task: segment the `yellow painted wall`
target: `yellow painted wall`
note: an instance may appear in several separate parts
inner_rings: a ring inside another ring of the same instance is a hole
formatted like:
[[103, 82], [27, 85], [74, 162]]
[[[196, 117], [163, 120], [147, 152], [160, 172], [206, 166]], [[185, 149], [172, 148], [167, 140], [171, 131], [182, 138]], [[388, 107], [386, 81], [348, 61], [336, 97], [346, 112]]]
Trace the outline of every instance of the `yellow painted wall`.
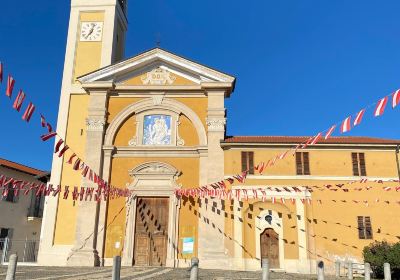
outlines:
[[[86, 127], [87, 109], [89, 98], [87, 95], [71, 95], [70, 100], [69, 120], [67, 128], [66, 141], [70, 147], [73, 147], [74, 152], [80, 156], [84, 160], [86, 136]], [[71, 245], [74, 243], [76, 222], [77, 207], [72, 200], [71, 192], [68, 200], [63, 200], [63, 193], [61, 193], [59, 199], [59, 204], [57, 212], [57, 217], [55, 231], [55, 237], [54, 241], [55, 245]], [[72, 165], [65, 163], [69, 158], [72, 153], [70, 149], [64, 156], [61, 179], [61, 186], [70, 186], [70, 192], [73, 191], [73, 186], [81, 186], [81, 174], [72, 169]]]
[[[75, 55], [74, 62], [74, 75], [73, 73], [74, 81], [78, 77], [93, 71], [99, 69], [101, 65], [101, 60], [102, 42], [84, 42], [79, 40], [80, 32], [77, 33], [78, 38]], [[80, 22], [91, 21], [104, 21], [104, 12], [100, 11], [96, 12], [80, 12]]]
[[200, 120], [203, 124], [205, 128], [205, 129], [207, 133], [207, 128], [206, 121], [207, 117], [208, 101], [207, 97], [179, 97], [175, 98], [172, 98], [184, 104], [193, 110], [199, 118]]
[[[383, 186], [398, 186], [398, 183], [361, 183], [349, 184], [341, 188], [350, 190], [329, 191], [324, 185], [346, 184], [346, 180], [331, 181], [318, 179], [311, 179], [306, 176], [290, 179], [257, 179], [257, 170], [256, 175], [247, 179], [243, 185], [235, 182], [234, 186], [252, 186], [256, 187], [271, 186], [314, 186], [311, 206], [306, 204], [306, 215], [299, 218], [304, 220], [306, 224], [309, 254], [309, 258], [326, 258], [331, 259], [349, 257], [361, 259], [362, 248], [375, 240], [387, 240], [391, 242], [397, 242], [399, 217], [398, 215], [399, 205], [396, 191], [384, 191]], [[351, 152], [365, 152], [367, 176], [397, 178], [397, 171], [395, 155], [394, 151], [364, 150], [356, 150], [309, 150], [311, 176], [339, 176], [349, 177], [353, 176], [352, 171]], [[295, 158], [291, 155], [278, 162], [275, 166], [267, 169], [262, 175], [272, 175], [291, 176], [296, 175]], [[241, 170], [241, 150], [237, 149], [225, 150], [225, 175], [239, 174]], [[285, 258], [297, 258], [297, 230], [292, 229], [294, 220], [288, 220], [284, 214], [284, 232], [292, 235], [284, 239], [296, 241], [296, 245], [285, 244]], [[373, 240], [359, 239], [357, 227], [357, 216], [371, 216], [373, 235]], [[245, 247], [249, 252], [246, 257], [250, 257], [255, 251], [254, 239], [248, 238], [254, 235], [252, 219], [245, 216], [246, 220], [243, 224]], [[254, 151], [254, 163], [267, 160], [284, 151], [275, 149], [242, 149], [246, 151]], [[273, 210], [276, 204], [268, 204], [267, 209]], [[365, 187], [361, 192], [354, 189], [360, 187]], [[371, 190], [366, 190], [365, 186], [372, 186]], [[368, 200], [369, 206], [362, 202], [357, 202]], [[291, 203], [287, 201], [285, 205], [290, 207]], [[226, 227], [231, 230], [232, 224]], [[319, 186], [322, 191], [314, 187]], [[378, 198], [380, 202], [374, 202]], [[291, 211], [295, 213], [294, 207]]]
[[[129, 175], [129, 171], [139, 165], [149, 161], [156, 161], [168, 163], [173, 166], [178, 170], [182, 171], [182, 175], [178, 178], [177, 183], [188, 187], [193, 186], [197, 186], [199, 181], [199, 159], [195, 158], [114, 158], [112, 162], [111, 184], [118, 186], [124, 186], [128, 183], [130, 183], [134, 180]], [[120, 241], [122, 245], [124, 241], [126, 214], [124, 206], [125, 200], [124, 198], [109, 200], [107, 219], [106, 246], [105, 256], [110, 257], [119, 254], [121, 249], [115, 249], [115, 242]], [[182, 244], [180, 238], [191, 234], [195, 234], [195, 248], [197, 248], [197, 219], [194, 219], [195, 213], [197, 206], [193, 205], [190, 203], [183, 203], [180, 209], [179, 250], [181, 250]], [[195, 250], [195, 255], [198, 253]], [[191, 256], [184, 256], [189, 258]]]
[[135, 103], [143, 99], [144, 98], [130, 97], [121, 97], [115, 98], [117, 97], [112, 97], [110, 98], [109, 99], [108, 108], [108, 112], [107, 123], [110, 124], [118, 114], [119, 113], [124, 109], [131, 104]]
[[[397, 177], [397, 169], [395, 163], [395, 155], [394, 151], [374, 150], [366, 150], [357, 149], [353, 150], [303, 150], [309, 152], [310, 172], [312, 176], [353, 176], [351, 152], [364, 152], [365, 156], [367, 175], [374, 177]], [[295, 155], [289, 154], [283, 160], [279, 160], [276, 165], [266, 168], [262, 175], [296, 175]], [[237, 149], [225, 150], [225, 174], [235, 174], [241, 172], [241, 150]], [[243, 151], [254, 151], [254, 164], [264, 161], [265, 162], [286, 151], [282, 149], [243, 149]]]

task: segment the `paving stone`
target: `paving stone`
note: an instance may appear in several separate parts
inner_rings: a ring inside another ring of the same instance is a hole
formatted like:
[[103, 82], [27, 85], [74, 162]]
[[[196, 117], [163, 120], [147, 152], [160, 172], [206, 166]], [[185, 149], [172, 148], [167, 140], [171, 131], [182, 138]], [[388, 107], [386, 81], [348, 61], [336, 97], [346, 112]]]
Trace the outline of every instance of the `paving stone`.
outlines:
[[[111, 275], [112, 271], [111, 267], [50, 267], [28, 266], [18, 266], [17, 271], [17, 280], [25, 280], [29, 279], [36, 280], [52, 280], [50, 279], [78, 280], [111, 279]], [[121, 270], [121, 280], [144, 280], [148, 279], [161, 280], [187, 280], [190, 276], [190, 272], [188, 268], [182, 269], [175, 269], [160, 267], [123, 267]], [[236, 271], [214, 270], [199, 269], [199, 280], [256, 280], [261, 279], [261, 271], [255, 272]], [[316, 275], [306, 275], [283, 273], [272, 272], [270, 279], [293, 280], [311, 280], [316, 279]], [[0, 279], [4, 279], [8, 268], [0, 265]], [[333, 280], [340, 279], [331, 276], [326, 276], [325, 280]]]

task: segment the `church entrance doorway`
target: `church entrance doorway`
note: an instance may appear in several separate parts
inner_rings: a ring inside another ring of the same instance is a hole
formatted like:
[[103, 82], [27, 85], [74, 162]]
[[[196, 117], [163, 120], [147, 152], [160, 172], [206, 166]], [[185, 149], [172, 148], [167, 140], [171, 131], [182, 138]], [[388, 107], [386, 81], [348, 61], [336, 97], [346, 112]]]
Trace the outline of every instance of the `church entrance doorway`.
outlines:
[[264, 259], [268, 259], [270, 268], [278, 268], [280, 267], [279, 260], [279, 235], [271, 228], [267, 228], [262, 232], [260, 236], [261, 258]]
[[134, 258], [133, 264], [139, 266], [165, 266], [166, 264], [168, 237], [169, 200], [169, 198], [163, 197], [138, 197], [136, 211], [135, 235]]

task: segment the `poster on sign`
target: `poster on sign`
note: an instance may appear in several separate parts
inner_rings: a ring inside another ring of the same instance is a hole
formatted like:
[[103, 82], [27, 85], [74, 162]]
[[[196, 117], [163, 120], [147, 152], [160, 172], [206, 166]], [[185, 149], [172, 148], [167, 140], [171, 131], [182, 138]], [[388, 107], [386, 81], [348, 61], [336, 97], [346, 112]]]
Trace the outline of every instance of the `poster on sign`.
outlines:
[[182, 238], [183, 242], [182, 253], [185, 254], [192, 254], [194, 249], [194, 238], [192, 237], [188, 237], [186, 238]]

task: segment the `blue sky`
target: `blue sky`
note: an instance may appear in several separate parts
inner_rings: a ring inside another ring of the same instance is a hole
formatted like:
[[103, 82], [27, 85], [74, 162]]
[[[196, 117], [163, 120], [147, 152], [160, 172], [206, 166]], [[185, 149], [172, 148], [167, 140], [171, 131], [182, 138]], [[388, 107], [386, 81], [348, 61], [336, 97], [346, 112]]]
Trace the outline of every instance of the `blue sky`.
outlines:
[[[126, 55], [128, 57], [154, 47], [157, 37], [161, 37], [161, 47], [233, 75], [237, 78], [236, 90], [226, 104], [228, 111], [228, 135], [313, 135], [400, 87], [400, 27], [398, 16], [400, 1], [359, 1], [337, 0], [333, 1], [291, 0], [272, 1], [268, 0], [243, 1], [213, 0], [193, 1], [165, 0], [141, 1], [129, 0], [129, 28], [127, 36]], [[52, 123], [56, 123], [69, 15], [69, 1], [22, 0], [2, 2], [0, 12], [0, 59], [5, 65], [5, 73], [11, 72], [16, 80], [16, 89], [23, 88], [30, 98]], [[37, 117], [29, 124], [24, 123], [12, 108], [9, 100], [1, 92], [0, 97], [0, 122], [3, 133], [0, 139], [0, 157], [5, 158], [43, 169], [50, 169], [53, 143], [41, 143], [39, 136], [42, 132]], [[385, 115], [378, 119], [371, 118], [371, 111], [367, 113], [363, 123], [349, 134], [391, 138], [400, 138], [400, 130], [398, 124], [400, 109], [387, 108]], [[4, 93], [4, 82], [0, 89]]]

